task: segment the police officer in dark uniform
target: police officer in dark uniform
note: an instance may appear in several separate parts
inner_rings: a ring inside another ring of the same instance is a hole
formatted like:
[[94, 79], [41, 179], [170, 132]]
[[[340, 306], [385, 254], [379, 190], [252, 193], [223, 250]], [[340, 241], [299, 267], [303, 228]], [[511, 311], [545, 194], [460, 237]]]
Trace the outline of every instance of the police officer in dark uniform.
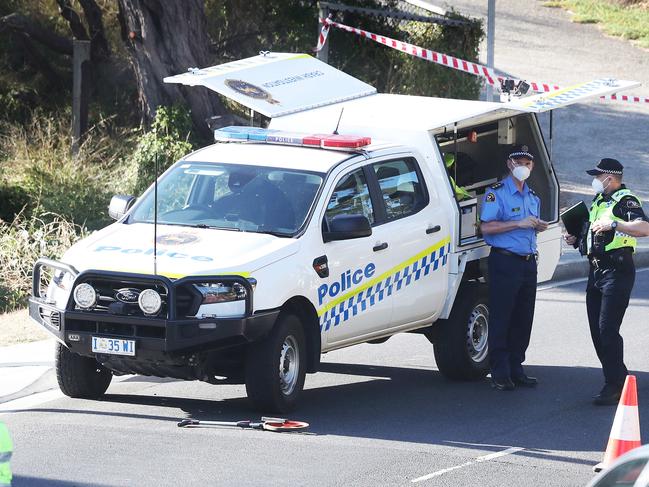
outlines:
[[513, 390], [515, 386], [532, 387], [537, 386], [537, 379], [526, 375], [522, 366], [529, 343], [534, 312], [537, 282], [536, 233], [547, 229], [547, 223], [540, 219], [540, 199], [525, 182], [534, 168], [534, 158], [526, 145], [514, 147], [507, 160], [508, 176], [502, 181], [492, 186], [486, 191], [481, 211], [481, 231], [486, 242], [492, 246], [488, 262], [489, 308], [490, 315], [488, 340], [492, 385], [499, 390]]
[[567, 243], [578, 246], [582, 254], [588, 256], [590, 268], [586, 294], [587, 312], [592, 340], [603, 369], [605, 384], [601, 391], [594, 399], [595, 405], [613, 405], [618, 403], [626, 376], [628, 372], [623, 360], [623, 340], [619, 332], [634, 283], [635, 269], [632, 255], [636, 246], [636, 237], [649, 236], [649, 223], [642, 209], [640, 200], [622, 183], [623, 167], [619, 161], [609, 158], [600, 159], [596, 168], [586, 172], [594, 177], [592, 187], [596, 194], [590, 209], [589, 218], [579, 241], [574, 235], [565, 235]]

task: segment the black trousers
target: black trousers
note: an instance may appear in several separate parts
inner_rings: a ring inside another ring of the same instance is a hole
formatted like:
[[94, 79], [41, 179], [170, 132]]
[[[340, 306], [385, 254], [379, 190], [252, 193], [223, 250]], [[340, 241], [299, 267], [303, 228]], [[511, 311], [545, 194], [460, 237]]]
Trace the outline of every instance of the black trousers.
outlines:
[[598, 268], [591, 263], [586, 295], [587, 311], [591, 335], [595, 350], [602, 365], [605, 382], [616, 385], [622, 385], [628, 372], [623, 360], [623, 340], [619, 332], [635, 280], [635, 269], [631, 251], [615, 251], [609, 256], [600, 260]]
[[500, 380], [513, 377], [519, 377], [524, 374], [522, 365], [529, 344], [534, 314], [537, 282], [537, 264], [535, 259], [524, 260], [516, 256], [500, 254], [492, 250], [488, 260], [489, 302], [489, 328], [488, 341], [491, 372], [493, 378]]

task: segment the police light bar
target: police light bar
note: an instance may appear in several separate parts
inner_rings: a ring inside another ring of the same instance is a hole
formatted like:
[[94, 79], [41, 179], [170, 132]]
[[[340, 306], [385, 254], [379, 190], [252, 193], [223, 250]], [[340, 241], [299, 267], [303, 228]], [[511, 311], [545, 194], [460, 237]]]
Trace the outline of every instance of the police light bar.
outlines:
[[242, 142], [247, 141], [310, 147], [317, 147], [337, 149], [354, 149], [364, 147], [371, 144], [371, 138], [364, 136], [332, 134], [309, 134], [253, 127], [241, 126], [228, 126], [214, 131], [214, 137], [216, 142]]

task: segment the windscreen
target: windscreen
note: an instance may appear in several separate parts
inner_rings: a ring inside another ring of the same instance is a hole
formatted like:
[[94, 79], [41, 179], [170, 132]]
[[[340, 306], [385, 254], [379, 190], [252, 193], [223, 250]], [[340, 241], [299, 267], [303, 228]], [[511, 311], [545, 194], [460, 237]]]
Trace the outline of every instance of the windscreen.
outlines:
[[[232, 164], [180, 162], [158, 182], [158, 223], [165, 224], [265, 233], [281, 236], [293, 236], [303, 225], [323, 180], [323, 174], [288, 169]], [[154, 193], [151, 189], [138, 204], [126, 223], [144, 222], [154, 223]]]

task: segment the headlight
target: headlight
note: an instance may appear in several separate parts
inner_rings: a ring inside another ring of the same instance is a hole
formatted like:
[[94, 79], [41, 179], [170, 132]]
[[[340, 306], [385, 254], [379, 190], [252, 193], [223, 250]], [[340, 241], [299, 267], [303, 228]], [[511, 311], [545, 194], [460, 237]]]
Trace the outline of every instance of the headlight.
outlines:
[[162, 300], [160, 294], [156, 291], [152, 289], [144, 289], [140, 294], [138, 298], [138, 303], [140, 308], [145, 314], [149, 315], [153, 315], [157, 314], [160, 310], [162, 305]]
[[97, 298], [97, 294], [94, 288], [90, 284], [86, 283], [82, 283], [77, 286], [74, 290], [73, 294], [75, 303], [81, 308], [86, 309], [92, 308], [96, 304]]
[[202, 304], [209, 304], [245, 300], [247, 296], [246, 288], [241, 283], [206, 283], [199, 285], [195, 285], [196, 289], [202, 294], [203, 298]]

